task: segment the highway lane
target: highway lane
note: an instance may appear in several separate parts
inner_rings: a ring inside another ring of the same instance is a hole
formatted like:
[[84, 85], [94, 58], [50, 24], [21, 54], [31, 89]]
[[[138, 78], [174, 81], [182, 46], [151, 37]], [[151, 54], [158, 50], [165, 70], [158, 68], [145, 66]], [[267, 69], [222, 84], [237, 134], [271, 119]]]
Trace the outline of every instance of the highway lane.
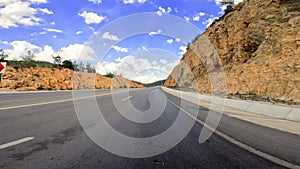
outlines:
[[[196, 122], [188, 135], [176, 146], [172, 149], [162, 154], [153, 157], [138, 159], [127, 158], [114, 155], [104, 150], [95, 144], [86, 134], [81, 127], [76, 115], [72, 101], [66, 101], [57, 103], [19, 108], [0, 110], [0, 145], [16, 140], [28, 137], [34, 137], [33, 140], [0, 150], [0, 168], [114, 168], [283, 168], [283, 167], [247, 151], [229, 142], [223, 138], [215, 134], [206, 142], [202, 144], [198, 144], [198, 137], [203, 126]], [[97, 97], [97, 101], [102, 110], [102, 114], [113, 128], [126, 135], [137, 138], [154, 136], [164, 131], [170, 127], [178, 115], [179, 109], [170, 102], [168, 102], [164, 113], [156, 120], [148, 124], [139, 124], [131, 122], [118, 113], [117, 109], [113, 101], [112, 95], [108, 94], [111, 91], [96, 91], [97, 95], [106, 94]], [[271, 144], [266, 146], [264, 141], [253, 139], [253, 132], [260, 131], [259, 135], [269, 133], [271, 139], [278, 138], [284, 143], [288, 141], [296, 144], [288, 146], [285, 153], [287, 158], [296, 163], [299, 152], [297, 148], [289, 153], [290, 149], [298, 146], [300, 137], [280, 132], [271, 130], [267, 128], [223, 116], [220, 125], [220, 130], [223, 130], [233, 137], [238, 137], [239, 140], [246, 140], [247, 144], [252, 144], [257, 142], [260, 148], [265, 145], [270, 153], [282, 155], [283, 154], [274, 147], [269, 148]], [[126, 101], [130, 102], [139, 110], [146, 110], [151, 106], [147, 97], [155, 90], [161, 90], [157, 88], [143, 89], [133, 90], [129, 92], [130, 97]], [[170, 95], [165, 95], [175, 104], [180, 105], [180, 99]], [[200, 108], [199, 113], [199, 118], [205, 118], [207, 114], [207, 109]], [[55, 92], [41, 96], [33, 96], [33, 98], [56, 97]], [[86, 98], [79, 102], [82, 106], [91, 101], [92, 98]], [[62, 92], [58, 94], [63, 98], [70, 97], [70, 92]], [[27, 94], [17, 93], [19, 99], [28, 98]], [[125, 96], [123, 92], [113, 95], [122, 98]], [[155, 95], [157, 101], [162, 100], [163, 96]], [[6, 99], [1, 96], [1, 102]], [[32, 95], [40, 95], [40, 93]], [[251, 134], [244, 134], [248, 132]]]
[[[56, 101], [61, 100], [72, 99], [72, 91], [36, 91], [32, 92], [21, 92], [5, 93], [1, 93], [0, 96], [0, 108], [10, 107], [24, 105], [40, 103], [47, 102]], [[110, 88], [105, 90], [88, 90], [90, 91], [94, 91], [96, 95], [109, 93], [111, 92]], [[85, 93], [87, 91], [85, 90], [80, 90], [79, 92]], [[119, 89], [115, 89], [113, 90], [117, 90]]]

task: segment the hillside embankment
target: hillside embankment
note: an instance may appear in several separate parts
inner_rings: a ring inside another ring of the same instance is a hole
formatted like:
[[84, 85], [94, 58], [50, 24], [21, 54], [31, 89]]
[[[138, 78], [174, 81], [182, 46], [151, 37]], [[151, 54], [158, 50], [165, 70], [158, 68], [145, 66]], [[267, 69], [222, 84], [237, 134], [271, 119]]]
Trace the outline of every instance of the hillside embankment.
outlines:
[[122, 88], [126, 87], [131, 88], [141, 88], [145, 86], [131, 81], [123, 77], [119, 76], [114, 78], [110, 78], [97, 74], [82, 72], [75, 72], [69, 69], [61, 68], [15, 68], [9, 66], [6, 70], [2, 77], [2, 81], [0, 84], [0, 88], [7, 91], [11, 90], [24, 91], [49, 90], [61, 90], [84, 89], [99, 89]]
[[[212, 86], [216, 89], [226, 88], [225, 95], [231, 97], [255, 100], [281, 102], [289, 104], [300, 104], [300, 5], [299, 0], [244, 0], [229, 13], [214, 22], [203, 34], [199, 36], [188, 46], [187, 51], [184, 55], [181, 62], [173, 71], [168, 78], [164, 85], [170, 87], [178, 87], [197, 91], [203, 94], [212, 94]], [[219, 71], [223, 71], [226, 86], [217, 83], [213, 86], [211, 81], [218, 81], [218, 79], [213, 79], [211, 75]], [[206, 52], [202, 47], [211, 45], [214, 49]], [[211, 44], [206, 44], [206, 38]]]

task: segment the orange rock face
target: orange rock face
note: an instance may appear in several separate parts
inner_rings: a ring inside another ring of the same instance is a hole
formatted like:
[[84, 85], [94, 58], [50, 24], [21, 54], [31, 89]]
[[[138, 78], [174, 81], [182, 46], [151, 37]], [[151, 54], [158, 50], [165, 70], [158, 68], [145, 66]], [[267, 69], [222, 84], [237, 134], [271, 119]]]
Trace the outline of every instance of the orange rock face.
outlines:
[[[214, 73], [218, 73], [220, 65], [224, 69], [226, 93], [228, 95], [251, 95], [286, 101], [296, 102], [300, 103], [300, 4], [298, 0], [245, 0], [237, 6], [234, 10], [218, 20], [207, 29], [205, 33], [197, 38], [193, 43], [189, 45], [187, 52], [184, 56], [181, 63], [175, 68], [165, 83], [164, 86], [188, 88], [196, 90], [202, 93], [212, 93], [212, 81], [217, 81], [221, 79], [212, 79], [210, 74]], [[203, 47], [204, 39], [208, 39], [215, 50], [207, 51]], [[215, 60], [209, 56], [217, 55], [219, 59]], [[216, 84], [213, 88], [224, 88]]]
[[113, 78], [112, 81], [112, 88], [142, 88], [145, 87], [141, 84], [134, 82], [130, 81], [127, 79], [121, 76], [117, 76]]
[[124, 87], [123, 85], [126, 81], [126, 87], [131, 88], [137, 88], [144, 87], [143, 85], [130, 81], [122, 77], [118, 77], [117, 79], [122, 79], [122, 83], [113, 83], [115, 79], [108, 78], [103, 76], [99, 74], [95, 74], [83, 72], [75, 72], [71, 70], [62, 68], [55, 69], [43, 68], [19, 68], [7, 67], [6, 72], [3, 76], [3, 80], [0, 84], [0, 88], [13, 89], [20, 91], [50, 90], [61, 90], [84, 89], [102, 89], [119, 88]]

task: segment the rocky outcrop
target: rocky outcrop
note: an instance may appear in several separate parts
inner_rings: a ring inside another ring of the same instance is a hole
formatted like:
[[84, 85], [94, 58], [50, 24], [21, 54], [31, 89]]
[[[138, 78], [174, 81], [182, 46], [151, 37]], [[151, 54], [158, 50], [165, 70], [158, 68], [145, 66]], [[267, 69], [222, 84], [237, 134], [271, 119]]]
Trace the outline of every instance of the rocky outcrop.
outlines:
[[3, 80], [0, 84], [0, 88], [13, 89], [20, 91], [25, 91], [32, 90], [30, 91], [39, 90], [61, 90], [84, 89], [94, 89], [92, 88], [100, 89], [119, 88], [124, 87], [123, 81], [126, 81], [126, 87], [131, 88], [139, 88], [143, 87], [143, 85], [130, 81], [122, 77], [118, 77], [117, 79], [121, 78], [123, 79], [122, 83], [117, 83], [115, 79], [105, 77], [99, 74], [95, 74], [83, 72], [75, 72], [71, 70], [62, 68], [53, 69], [45, 68], [19, 68], [7, 67], [6, 72], [3, 76]]
[[[175, 87], [188, 88], [196, 90], [202, 93], [212, 93], [212, 81], [217, 81], [221, 79], [212, 79], [210, 74], [219, 74], [223, 68], [226, 83], [226, 96], [242, 96], [247, 95], [247, 98], [255, 97], [266, 98], [288, 102], [295, 102], [300, 103], [300, 5], [299, 0], [245, 0], [235, 7], [234, 10], [213, 23], [206, 31], [205, 33], [196, 38], [196, 40], [188, 46], [188, 49], [181, 62], [173, 71], [165, 83], [164, 86]], [[214, 50], [207, 51], [202, 47], [213, 46]], [[220, 89], [225, 87], [220, 84], [215, 83], [214, 87]], [[206, 44], [206, 38], [211, 44]], [[216, 61], [213, 56], [218, 56]]]
[[127, 79], [121, 76], [117, 76], [113, 78], [112, 83], [112, 88], [129, 88], [127, 87], [134, 88], [142, 88], [145, 86], [141, 84], [136, 82], [130, 81]]

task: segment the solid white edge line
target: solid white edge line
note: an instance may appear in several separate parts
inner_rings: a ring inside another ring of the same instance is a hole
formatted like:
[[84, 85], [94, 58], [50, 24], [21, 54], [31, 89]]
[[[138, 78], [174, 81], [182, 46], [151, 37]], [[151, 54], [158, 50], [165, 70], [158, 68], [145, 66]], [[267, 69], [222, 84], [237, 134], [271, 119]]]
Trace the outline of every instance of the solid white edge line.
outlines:
[[25, 105], [15, 106], [0, 108], [0, 110], [6, 110], [11, 109], [22, 108], [26, 107], [37, 106], [49, 104], [60, 103], [72, 101], [76, 100], [80, 100], [90, 98], [102, 96], [105, 96], [113, 94], [117, 94], [126, 92], [128, 91], [124, 91], [122, 92], [117, 92], [113, 93], [101, 94], [92, 96], [77, 98], [74, 99], [74, 98], [62, 100], [55, 101], [49, 102], [45, 102], [41, 103], [31, 104]]
[[168, 101], [176, 107], [185, 113], [190, 117], [195, 120], [202, 125], [210, 130], [214, 131], [214, 133], [215, 133], [226, 140], [248, 151], [252, 153], [268, 160], [285, 167], [290, 168], [296, 169], [300, 169], [300, 166], [281, 159], [263, 152], [256, 149], [250, 146], [240, 142], [216, 129], [215, 131], [209, 126], [200, 120], [196, 117], [192, 115], [177, 105], [172, 101], [167, 98]]
[[[39, 93], [48, 93], [63, 92], [69, 92], [76, 91], [74, 90], [46, 90], [30, 91], [19, 91], [13, 90], [15, 91], [1, 92], [0, 90], [0, 94], [7, 94], [5, 95], [14, 94], [24, 94]], [[75, 90], [77, 91], [91, 91], [94, 89], [80, 89], [82, 90]], [[98, 90], [110, 90], [108, 89], [95, 89]]]
[[34, 139], [34, 137], [27, 137], [25, 138], [11, 142], [4, 144], [0, 145], [0, 150], [13, 146], [26, 142], [30, 141]]

